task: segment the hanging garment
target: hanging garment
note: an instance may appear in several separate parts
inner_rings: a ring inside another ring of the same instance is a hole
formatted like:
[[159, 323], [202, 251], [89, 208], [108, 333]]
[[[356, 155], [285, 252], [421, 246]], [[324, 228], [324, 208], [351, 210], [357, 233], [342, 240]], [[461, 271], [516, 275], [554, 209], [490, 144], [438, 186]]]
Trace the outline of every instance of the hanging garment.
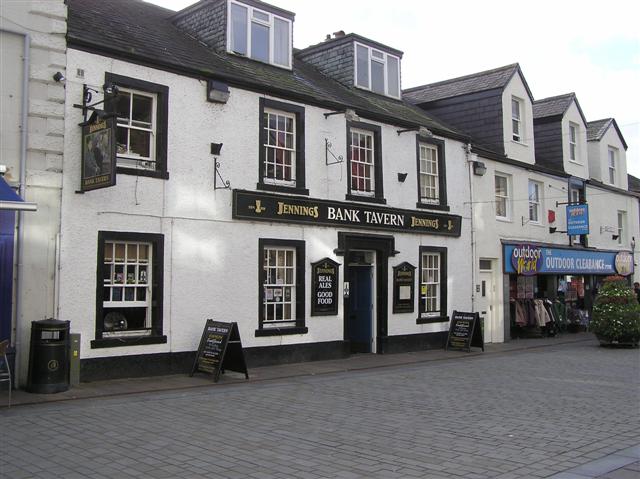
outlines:
[[536, 319], [536, 324], [541, 327], [544, 327], [546, 324], [551, 322], [551, 319], [548, 314], [544, 305], [543, 301], [539, 299], [534, 300]]
[[526, 326], [528, 322], [527, 317], [526, 309], [521, 301], [515, 301], [515, 321], [518, 326]]

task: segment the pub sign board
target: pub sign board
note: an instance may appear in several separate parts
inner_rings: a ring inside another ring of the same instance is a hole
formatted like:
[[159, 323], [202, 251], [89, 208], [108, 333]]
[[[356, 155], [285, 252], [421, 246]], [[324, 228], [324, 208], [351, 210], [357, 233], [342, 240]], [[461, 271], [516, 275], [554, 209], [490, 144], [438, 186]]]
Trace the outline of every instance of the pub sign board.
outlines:
[[475, 312], [469, 312], [453, 311], [446, 345], [445, 349], [465, 350], [470, 353], [471, 347], [480, 347], [484, 353], [484, 344], [482, 328], [480, 321], [479, 313]]
[[407, 262], [402, 263], [393, 267], [393, 313], [409, 313], [414, 312], [415, 284], [415, 271], [416, 267]]
[[249, 378], [238, 329], [236, 322], [228, 323], [215, 321], [211, 319], [207, 319], [202, 335], [190, 376], [198, 371], [213, 375], [214, 382], [218, 381], [221, 373], [224, 373], [225, 369], [238, 372], [245, 374], [245, 379]]
[[81, 191], [87, 191], [116, 185], [116, 166], [115, 117], [110, 117], [104, 119], [96, 118], [96, 120], [82, 127]]
[[311, 316], [338, 315], [338, 295], [339, 273], [339, 264], [329, 258], [325, 258], [312, 264], [311, 313]]
[[237, 219], [272, 222], [303, 223], [325, 226], [342, 226], [382, 230], [392, 230], [408, 233], [441, 235], [459, 237], [461, 233], [461, 216], [400, 209], [371, 205], [365, 205], [317, 199], [238, 190], [234, 190], [232, 218]]

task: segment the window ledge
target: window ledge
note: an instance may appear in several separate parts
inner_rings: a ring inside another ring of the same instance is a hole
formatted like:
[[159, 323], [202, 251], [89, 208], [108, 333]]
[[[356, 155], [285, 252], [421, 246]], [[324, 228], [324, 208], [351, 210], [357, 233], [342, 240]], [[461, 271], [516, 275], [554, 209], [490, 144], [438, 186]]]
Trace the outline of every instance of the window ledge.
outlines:
[[503, 217], [496, 216], [496, 220], [501, 222], [508, 223], [513, 223], [513, 221], [511, 218]]
[[106, 348], [114, 347], [131, 346], [154, 344], [160, 344], [167, 343], [167, 336], [140, 336], [138, 337], [132, 337], [110, 338], [96, 339], [91, 341], [91, 349]]
[[423, 209], [427, 209], [443, 211], [450, 211], [450, 207], [447, 205], [435, 204], [423, 203], [419, 202], [417, 203], [416, 204], [416, 208]]
[[386, 199], [382, 198], [362, 196], [350, 194], [345, 195], [345, 199], [349, 201], [362, 202], [374, 203], [381, 204], [387, 204]]
[[134, 168], [130, 168], [118, 166], [117, 165], [116, 170], [116, 174], [125, 174], [137, 176], [142, 176], [162, 179], [169, 180], [169, 171], [147, 170]]
[[416, 324], [424, 324], [437, 323], [446, 322], [450, 321], [448, 316], [438, 316], [436, 317], [418, 317], [416, 320]]
[[298, 187], [264, 183], [258, 182], [255, 189], [261, 190], [268, 191], [285, 193], [303, 195], [308, 196], [310, 191], [306, 188], [298, 188]]
[[513, 140], [512, 138], [511, 143], [513, 143], [528, 148], [529, 146], [528, 144], [521, 141]]
[[283, 328], [273, 328], [261, 329], [255, 330], [255, 337], [281, 336], [284, 335], [305, 334], [309, 332], [307, 327], [285, 327]]
[[583, 163], [582, 163], [578, 161], [569, 159], [569, 163], [581, 166], [583, 166]]

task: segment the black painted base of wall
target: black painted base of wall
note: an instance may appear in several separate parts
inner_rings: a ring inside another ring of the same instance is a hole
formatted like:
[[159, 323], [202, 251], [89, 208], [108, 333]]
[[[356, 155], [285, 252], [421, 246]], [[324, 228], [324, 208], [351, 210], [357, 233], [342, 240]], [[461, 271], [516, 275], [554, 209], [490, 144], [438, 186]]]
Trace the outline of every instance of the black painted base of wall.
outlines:
[[385, 338], [381, 338], [381, 352], [385, 354], [390, 354], [408, 352], [428, 350], [444, 349], [449, 331], [441, 331], [443, 332], [414, 334], [391, 336]]
[[[189, 374], [192, 368], [196, 352], [165, 353], [85, 359], [81, 360], [80, 381], [85, 382], [114, 379], [144, 377], [177, 374]], [[328, 342], [245, 348], [244, 353], [250, 375], [253, 367], [292, 363], [347, 358], [350, 354], [349, 342], [345, 341]], [[435, 349], [443, 349], [447, 338], [447, 332], [431, 333], [395, 336], [380, 338], [380, 352], [385, 354]]]

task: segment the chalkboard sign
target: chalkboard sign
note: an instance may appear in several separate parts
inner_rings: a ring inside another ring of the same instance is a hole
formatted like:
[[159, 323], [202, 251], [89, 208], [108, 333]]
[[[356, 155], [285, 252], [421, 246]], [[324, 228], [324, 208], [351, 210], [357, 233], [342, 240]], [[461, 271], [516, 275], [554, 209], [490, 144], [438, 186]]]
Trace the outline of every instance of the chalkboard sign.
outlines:
[[450, 323], [450, 327], [447, 340], [446, 349], [453, 349], [470, 351], [472, 347], [481, 347], [484, 352], [484, 346], [482, 330], [480, 320], [479, 313], [454, 311]]
[[332, 315], [337, 315], [338, 311], [338, 293], [339, 271], [340, 264], [328, 258], [325, 258], [315, 263], [312, 263], [311, 316]]
[[393, 313], [399, 313], [414, 312], [415, 271], [416, 267], [407, 262], [402, 263], [393, 267]]
[[227, 370], [239, 372], [245, 374], [246, 379], [249, 378], [241, 343], [237, 323], [234, 322], [230, 323], [218, 322], [211, 319], [207, 319], [190, 376], [192, 376], [197, 371], [212, 374], [214, 378], [214, 382], [218, 382], [220, 374]]

